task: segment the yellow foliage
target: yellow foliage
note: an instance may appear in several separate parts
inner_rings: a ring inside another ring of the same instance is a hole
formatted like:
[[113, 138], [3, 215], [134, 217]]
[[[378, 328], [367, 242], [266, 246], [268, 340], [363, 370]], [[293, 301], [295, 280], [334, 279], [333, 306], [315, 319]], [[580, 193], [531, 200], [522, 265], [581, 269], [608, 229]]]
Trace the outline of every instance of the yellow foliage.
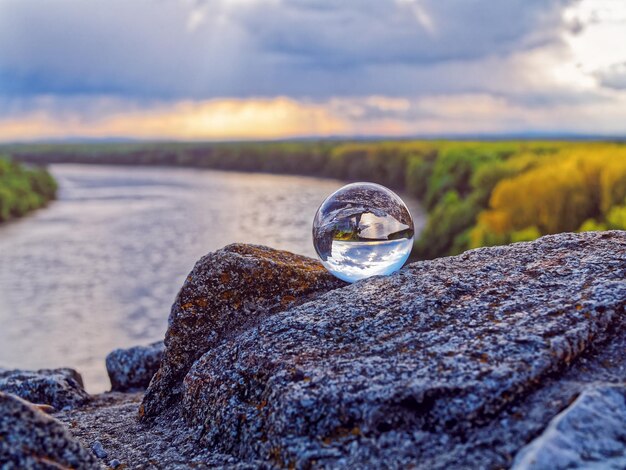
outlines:
[[516, 242], [531, 241], [536, 239], [540, 237], [541, 233], [539, 232], [538, 228], [533, 226], [534, 227], [529, 227], [518, 231], [512, 232], [510, 237], [512, 242]]
[[626, 206], [616, 206], [611, 209], [607, 216], [607, 223], [609, 228], [613, 229], [626, 230]]
[[600, 177], [600, 198], [601, 210], [603, 214], [607, 214], [614, 205], [622, 203], [626, 198], [626, 151], [622, 150], [621, 154], [616, 154], [611, 158], [607, 158], [602, 169]]
[[584, 222], [578, 230], [579, 232], [596, 231], [602, 231], [607, 230], [607, 228], [606, 224], [600, 223], [598, 222], [594, 219], [589, 219]]
[[537, 166], [512, 178], [501, 180], [493, 190], [490, 200], [490, 210], [482, 213], [479, 222], [488, 231], [497, 234], [508, 234], [534, 226], [543, 234], [577, 230], [585, 220], [598, 216], [600, 212], [606, 213], [617, 203], [623, 201], [626, 196], [626, 147], [606, 144], [590, 144], [566, 148], [555, 154], [541, 158]]

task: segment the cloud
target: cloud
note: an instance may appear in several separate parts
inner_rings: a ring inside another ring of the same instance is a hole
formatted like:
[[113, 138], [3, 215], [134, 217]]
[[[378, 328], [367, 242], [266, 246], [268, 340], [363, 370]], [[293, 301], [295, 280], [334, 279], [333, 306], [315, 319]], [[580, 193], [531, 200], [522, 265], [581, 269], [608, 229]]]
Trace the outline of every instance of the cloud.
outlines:
[[534, 130], [626, 133], [625, 102], [626, 52], [615, 45], [626, 41], [626, 5], [619, 0], [352, 0], [98, 0], [64, 0], [32, 2], [5, 0], [0, 2], [0, 140], [46, 137], [119, 135], [128, 137], [211, 139], [268, 138], [313, 135], [408, 135], [433, 133], [518, 132]]
[[[33, 3], [19, 0], [3, 0], [0, 7], [0, 93], [16, 95], [57, 94], [107, 94], [164, 99], [261, 96], [326, 97], [338, 94], [388, 93], [392, 86], [398, 94], [418, 94], [412, 75], [428, 76], [428, 68], [440, 68], [451, 62], [465, 62], [507, 56], [547, 44], [558, 43], [564, 23], [561, 13], [566, 0], [510, 0], [506, 2], [487, 0], [275, 0], [99, 1], [63, 0]], [[427, 91], [438, 82], [429, 77], [423, 85]], [[462, 77], [456, 77], [456, 88], [462, 88]]]
[[626, 62], [621, 62], [623, 63], [614, 64], [603, 69], [596, 71], [595, 75], [601, 86], [617, 90], [626, 90]]
[[313, 135], [328, 135], [347, 132], [347, 124], [321, 104], [295, 101], [284, 97], [268, 99], [218, 99], [202, 101], [183, 101], [159, 103], [130, 103], [126, 100], [107, 97], [87, 97], [71, 98], [37, 97], [20, 111], [0, 120], [0, 141], [18, 141], [38, 138], [122, 136], [155, 139], [265, 139]]
[[274, 8], [245, 9], [237, 12], [237, 21], [244, 25], [262, 49], [296, 59], [304, 66], [339, 68], [383, 64], [426, 64], [457, 60], [469, 60], [494, 55], [502, 55], [559, 40], [559, 32], [563, 26], [562, 9], [566, 2], [550, 0], [510, 0], [506, 2], [494, 2], [486, 0], [345, 0], [341, 2], [330, 0], [318, 0], [328, 7], [311, 13], [307, 2], [289, 1], [273, 4]]
[[187, 100], [172, 102], [135, 103], [111, 97], [39, 97], [10, 115], [0, 118], [0, 141], [18, 141], [70, 137], [129, 137], [151, 139], [208, 140], [265, 139], [312, 136], [316, 137], [339, 136], [403, 136], [437, 134], [442, 135], [511, 132], [573, 132], [611, 134], [623, 132], [622, 122], [626, 122], [626, 96], [603, 101], [574, 101], [564, 104], [541, 107], [490, 95], [473, 93], [461, 95], [435, 95], [413, 99], [381, 96], [334, 98], [322, 101], [300, 100], [289, 98]]

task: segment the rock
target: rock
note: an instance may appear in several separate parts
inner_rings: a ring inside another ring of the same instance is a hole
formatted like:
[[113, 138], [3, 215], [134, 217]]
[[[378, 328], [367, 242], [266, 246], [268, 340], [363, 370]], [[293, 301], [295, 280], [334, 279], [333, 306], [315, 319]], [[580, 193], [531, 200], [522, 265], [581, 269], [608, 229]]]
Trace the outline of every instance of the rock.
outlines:
[[240, 470], [270, 470], [269, 466], [258, 461], [243, 462], [239, 459], [234, 459], [231, 455], [218, 452], [198, 444], [198, 430], [187, 426], [174, 407], [156, 418], [150, 427], [137, 422], [137, 412], [143, 393], [131, 393], [109, 392], [103, 394], [95, 395], [89, 403], [83, 407], [59, 412], [56, 417], [68, 427], [72, 433], [85, 448], [90, 448], [95, 441], [99, 441], [111, 459], [108, 465], [114, 469], [117, 461], [117, 468], [126, 470], [135, 469], [169, 469], [178, 470], [194, 468], [210, 468]]
[[[258, 278], [266, 259], [270, 273], [289, 269], [267, 258], [275, 251], [239, 245], [213, 255], [187, 282], [177, 302], [192, 302], [194, 291], [211, 299], [216, 315], [195, 300], [199, 319], [174, 305], [170, 331], [182, 335], [171, 340], [180, 353], [172, 354], [169, 375], [184, 356], [191, 361], [182, 384], [157, 391], [165, 402], [147, 426], [136, 419], [143, 394], [111, 392], [94, 396], [84, 405], [55, 412], [54, 417], [66, 425], [93, 463], [92, 446], [97, 440], [109, 466], [128, 469], [173, 468], [269, 469], [274, 468], [417, 468], [440, 469], [499, 468], [528, 465], [528, 459], [563, 459], [573, 456], [593, 468], [620, 468], [626, 373], [626, 232], [616, 232], [550, 235], [535, 242], [475, 250], [459, 256], [414, 264], [389, 277], [365, 280], [344, 288], [310, 291], [279, 306], [280, 291], [268, 289], [254, 300], [247, 282], [238, 283], [248, 304], [245, 317], [236, 294], [227, 294], [233, 305], [221, 305], [220, 275], [228, 272], [227, 264], [257, 268], [250, 270]], [[5, 412], [0, 402], [0, 425], [20, 414]], [[300, 257], [279, 252], [281, 260]], [[30, 405], [30, 412], [51, 420]], [[0, 451], [6, 439], [0, 431]]]
[[[508, 468], [511, 462], [508, 458], [542, 430], [545, 426], [578, 392], [577, 387], [596, 381], [622, 381], [626, 375], [626, 366], [623, 352], [626, 348], [626, 328], [622, 328], [609, 343], [604, 343], [598, 352], [576, 360], [564, 375], [556, 375], [543, 381], [539, 389], [494, 418], [486, 425], [474, 428], [464, 436], [420, 430], [409, 436], [397, 433], [394, 441], [388, 439], [384, 444], [390, 443], [408, 449], [417, 441], [415, 457], [412, 462], [418, 468], [439, 469]], [[171, 469], [204, 468], [269, 470], [276, 468], [272, 463], [244, 459], [214, 449], [199, 441], [203, 429], [188, 425], [180, 416], [178, 406], [168, 408], [163, 414], [156, 417], [150, 427], [139, 423], [135, 417], [143, 394], [110, 392], [94, 396], [84, 407], [59, 412], [54, 416], [67, 425], [75, 437], [88, 449], [96, 439], [100, 441], [108, 453], [121, 463], [120, 467], [126, 469], [164, 468]], [[357, 439], [348, 442], [350, 446], [362, 445]], [[373, 468], [365, 463], [358, 468]], [[389, 464], [384, 468], [394, 468]]]
[[309, 300], [322, 293], [346, 284], [325, 271], [320, 263], [309, 258], [260, 246], [233, 244], [201, 258], [186, 280], [172, 308], [165, 340], [166, 348], [158, 371], [147, 390], [140, 413], [144, 418], [153, 417], [178, 400], [182, 387], [182, 381], [195, 360], [225, 339], [244, 329], [252, 326], [263, 318]]
[[70, 407], [82, 405], [89, 400], [89, 396], [83, 387], [82, 377], [75, 370], [66, 368], [58, 369], [43, 369], [35, 371], [15, 370], [0, 369], [0, 391], [16, 395], [35, 404], [49, 405], [58, 410], [68, 406]]
[[147, 388], [153, 376], [159, 368], [164, 348], [163, 340], [146, 346], [137, 346], [126, 349], [117, 349], [108, 354], [106, 358], [106, 365], [113, 391], [132, 391], [143, 390]]
[[626, 386], [605, 386], [590, 389], [582, 393], [573, 404], [552, 420], [546, 430], [518, 454], [515, 460], [514, 470], [546, 470], [598, 468], [620, 470], [626, 468]]
[[67, 431], [57, 420], [39, 411], [25, 401], [17, 397], [0, 391], [0, 461], [3, 469], [73, 468], [80, 469], [95, 469], [99, 468], [90, 452], [84, 449]]
[[[242, 460], [261, 460], [281, 466], [311, 467], [405, 467], [418, 462], [426, 468], [461, 468], [509, 466], [514, 452], [545, 424], [578, 390], [581, 383], [602, 376], [611, 381], [624, 370], [626, 279], [626, 231], [551, 235], [534, 242], [474, 250], [455, 257], [415, 263], [389, 277], [372, 278], [316, 297], [314, 301], [281, 305], [280, 296], [323, 291], [337, 286], [309, 261], [288, 269], [287, 255], [256, 247], [234, 246], [203, 258], [188, 278], [172, 310], [164, 360], [144, 402], [154, 411], [156, 401], [173, 404], [182, 391], [182, 413], [190, 427], [202, 430], [202, 441], [207, 448], [230, 453]], [[594, 372], [580, 365], [603, 343], [610, 356], [603, 356]], [[566, 376], [572, 365], [573, 375], [567, 382], [553, 379]], [[183, 388], [177, 382], [185, 375]]]
[[98, 458], [103, 459], [109, 456], [108, 455], [108, 454], [100, 441], [96, 441], [92, 444], [91, 448], [94, 453]]

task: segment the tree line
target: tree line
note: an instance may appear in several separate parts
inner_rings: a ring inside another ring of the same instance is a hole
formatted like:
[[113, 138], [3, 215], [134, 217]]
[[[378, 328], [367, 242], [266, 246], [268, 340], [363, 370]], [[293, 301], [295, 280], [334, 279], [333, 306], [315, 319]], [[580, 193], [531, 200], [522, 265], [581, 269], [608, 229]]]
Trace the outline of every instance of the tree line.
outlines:
[[409, 194], [421, 200], [429, 215], [427, 224], [416, 243], [413, 256], [421, 260], [456, 254], [471, 248], [535, 239], [541, 235], [566, 231], [614, 229], [626, 229], [626, 144], [619, 142], [564, 142], [542, 141], [476, 142], [407, 141], [338, 141], [239, 143], [150, 143], [104, 144], [26, 145], [7, 147], [13, 157], [26, 162], [41, 163], [59, 162], [189, 166], [225, 170], [248, 171], [330, 177], [350, 181], [372, 181]]
[[50, 174], [42, 167], [24, 165], [0, 154], [0, 222], [22, 216], [31, 211], [43, 206], [56, 196], [57, 184]]

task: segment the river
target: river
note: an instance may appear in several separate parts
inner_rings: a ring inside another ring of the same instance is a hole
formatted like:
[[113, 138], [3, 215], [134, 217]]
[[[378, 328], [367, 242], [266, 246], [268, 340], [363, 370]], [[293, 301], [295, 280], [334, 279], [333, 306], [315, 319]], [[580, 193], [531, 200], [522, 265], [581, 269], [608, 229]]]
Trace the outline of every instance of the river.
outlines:
[[[163, 338], [171, 305], [185, 277], [202, 255], [234, 242], [257, 243], [310, 256], [315, 256], [311, 238], [311, 223], [317, 208], [326, 196], [343, 185], [340, 181], [316, 178], [177, 168], [99, 166], [81, 165], [54, 165], [49, 168], [60, 185], [58, 200], [29, 216], [0, 226], [0, 367], [34, 369], [66, 366], [75, 368], [83, 375], [88, 391], [95, 393], [110, 388], [104, 361], [106, 354], [116, 348], [149, 343]], [[405, 197], [418, 231], [424, 226], [424, 214], [415, 200]]]

